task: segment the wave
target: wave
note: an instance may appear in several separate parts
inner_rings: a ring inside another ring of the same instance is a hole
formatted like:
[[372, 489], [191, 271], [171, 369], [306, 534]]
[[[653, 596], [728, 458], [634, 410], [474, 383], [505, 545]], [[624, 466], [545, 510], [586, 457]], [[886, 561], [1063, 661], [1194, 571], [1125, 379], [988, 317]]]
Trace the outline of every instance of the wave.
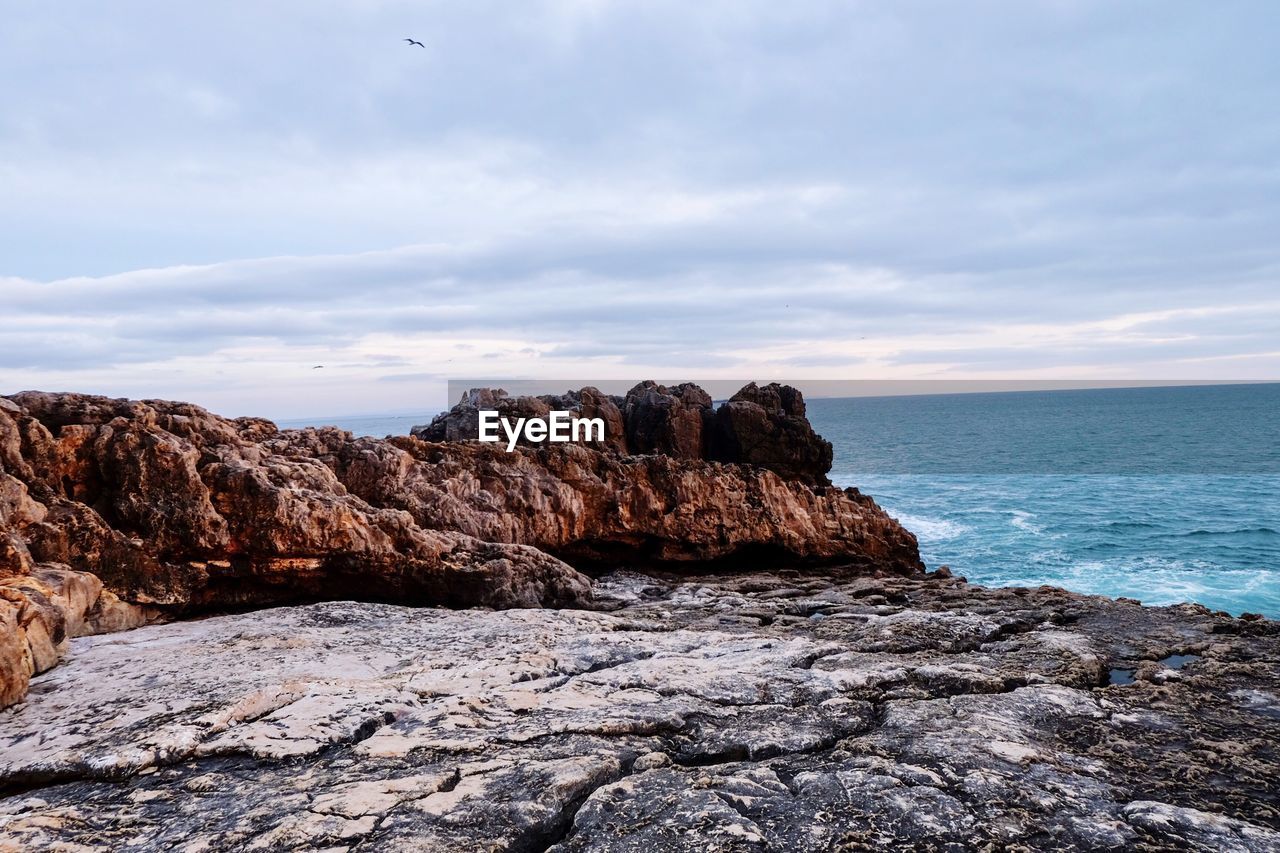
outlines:
[[974, 582], [994, 585], [1037, 586], [1044, 584], [1060, 586], [1080, 592], [1114, 597], [1123, 596], [1138, 599], [1149, 605], [1166, 605], [1194, 601], [1238, 613], [1246, 611], [1276, 613], [1280, 602], [1280, 573], [1264, 569], [1248, 570], [1226, 569], [1208, 564], [1153, 560], [1148, 558], [1135, 560], [1075, 560], [1063, 565], [1028, 565], [989, 572], [963, 572]]
[[970, 531], [969, 527], [958, 522], [945, 519], [933, 519], [900, 513], [897, 520], [905, 527], [923, 540], [940, 540], [953, 539], [961, 536]]
[[938, 482], [923, 478], [882, 481], [894, 497], [881, 503], [919, 536], [922, 555], [928, 566], [946, 564], [976, 583], [991, 585], [1057, 585], [1082, 592], [1136, 598], [1155, 605], [1189, 600], [1234, 613], [1252, 611], [1280, 617], [1280, 477], [1184, 481], [1152, 478], [1107, 484], [1068, 482], [1067, 478], [987, 479], [971, 477]]
[[1248, 527], [1225, 530], [1217, 530], [1199, 529], [1177, 534], [1173, 534], [1175, 538], [1196, 538], [1253, 535], [1270, 536], [1280, 535], [1280, 531], [1264, 526]]
[[1009, 522], [1012, 526], [1031, 533], [1038, 534], [1043, 532], [1042, 528], [1028, 520], [1034, 518], [1036, 514], [1020, 510], [1011, 510], [1013, 517]]
[[1112, 521], [1103, 525], [1103, 529], [1112, 530], [1148, 530], [1161, 529], [1162, 525], [1149, 522], [1133, 521]]

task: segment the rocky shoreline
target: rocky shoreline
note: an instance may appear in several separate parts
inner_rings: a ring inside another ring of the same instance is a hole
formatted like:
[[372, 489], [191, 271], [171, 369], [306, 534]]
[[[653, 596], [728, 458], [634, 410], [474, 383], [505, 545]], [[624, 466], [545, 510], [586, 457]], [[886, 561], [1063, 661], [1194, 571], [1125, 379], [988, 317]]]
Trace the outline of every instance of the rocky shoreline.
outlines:
[[1280, 640], [1271, 621], [1234, 619], [1193, 606], [1150, 608], [1051, 589], [981, 589], [941, 573], [914, 577], [768, 571], [698, 578], [621, 572], [597, 580], [595, 610], [456, 610], [335, 602], [173, 623], [73, 641], [71, 661], [36, 680], [27, 701], [0, 715], [0, 838], [17, 849], [264, 850], [829, 850], [833, 849], [1076, 850], [1275, 850], [1280, 843]]
[[[717, 408], [697, 387], [642, 384], [622, 398], [584, 389], [548, 400], [477, 391], [411, 437], [366, 440], [335, 429], [282, 431], [263, 419], [224, 419], [188, 404], [29, 392], [0, 399], [0, 707], [0, 825], [0, 850], [824, 850], [1276, 850], [1280, 842], [1280, 626], [1191, 606], [1153, 608], [1053, 589], [984, 589], [921, 564], [914, 537], [863, 494], [829, 486], [830, 447], [809, 428], [798, 391], [753, 384]], [[553, 406], [598, 414], [613, 424], [604, 443], [504, 450], [461, 440], [481, 405], [522, 413]]]

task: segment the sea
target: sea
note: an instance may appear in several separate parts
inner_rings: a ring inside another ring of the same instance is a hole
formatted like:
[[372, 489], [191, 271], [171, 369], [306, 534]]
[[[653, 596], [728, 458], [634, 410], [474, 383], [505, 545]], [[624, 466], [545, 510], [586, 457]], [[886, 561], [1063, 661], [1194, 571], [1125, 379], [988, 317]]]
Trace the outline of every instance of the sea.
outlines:
[[[807, 411], [815, 429], [834, 446], [833, 482], [865, 491], [918, 536], [924, 561], [931, 569], [945, 564], [974, 583], [994, 586], [1051, 584], [1084, 593], [1133, 598], [1152, 605], [1195, 602], [1236, 615], [1249, 611], [1280, 619], [1280, 384], [1214, 385], [809, 399]], [[426, 414], [284, 421], [281, 426], [334, 424], [360, 435], [397, 435], [431, 418]]]

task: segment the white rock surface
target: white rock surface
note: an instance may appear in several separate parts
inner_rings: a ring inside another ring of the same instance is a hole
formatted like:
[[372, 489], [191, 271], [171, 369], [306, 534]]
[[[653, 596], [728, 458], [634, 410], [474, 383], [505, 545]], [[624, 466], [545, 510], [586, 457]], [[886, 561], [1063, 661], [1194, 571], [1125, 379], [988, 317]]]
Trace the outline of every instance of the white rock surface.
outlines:
[[[1276, 850], [1276, 718], [1229, 697], [1246, 665], [1255, 690], [1275, 689], [1276, 636], [1233, 637], [1234, 622], [1191, 609], [1151, 610], [1053, 591], [985, 591], [944, 579], [861, 579], [760, 575], [677, 581], [620, 574], [604, 580], [596, 592], [614, 611], [451, 611], [341, 602], [217, 617], [74, 640], [66, 663], [34, 680], [27, 701], [0, 714], [0, 845], [8, 849], [269, 850], [305, 848], [395, 850], [824, 850], [837, 846], [1060, 846], [1069, 848], [1218, 846], [1234, 850]], [[1107, 666], [1140, 648], [1156, 654], [1208, 648], [1176, 683], [1104, 687]], [[1235, 766], [1235, 788], [1186, 776], [1187, 719], [1210, 704], [1220, 716], [1201, 733], [1199, 767]], [[1207, 740], [1212, 727], [1252, 724], [1252, 744]]]

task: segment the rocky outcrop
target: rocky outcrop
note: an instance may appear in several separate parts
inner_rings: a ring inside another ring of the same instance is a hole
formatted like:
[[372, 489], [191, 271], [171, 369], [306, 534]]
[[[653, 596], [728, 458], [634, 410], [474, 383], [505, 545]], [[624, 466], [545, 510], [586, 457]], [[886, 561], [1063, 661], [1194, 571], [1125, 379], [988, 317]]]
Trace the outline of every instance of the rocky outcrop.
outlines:
[[[1, 703], [20, 696], [30, 675], [48, 667], [65, 637], [199, 611], [347, 598], [421, 605], [509, 607], [582, 606], [591, 601], [590, 581], [578, 570], [633, 565], [706, 567], [752, 562], [849, 564], [907, 573], [921, 570], [915, 538], [859, 493], [786, 481], [765, 468], [652, 455], [630, 456], [584, 446], [523, 448], [514, 453], [473, 442], [357, 439], [338, 429], [282, 431], [260, 418], [225, 419], [188, 404], [29, 392], [0, 401], [0, 575], [4, 584]], [[34, 584], [88, 572], [98, 585], [80, 614], [70, 612], [64, 596], [41, 594]], [[561, 400], [618, 420], [622, 412], [605, 396], [586, 389]]]
[[833, 461], [833, 446], [815, 433], [807, 418], [804, 399], [798, 389], [773, 383], [760, 387], [751, 382], [716, 411], [709, 428], [709, 458], [721, 461], [743, 463], [767, 468], [786, 478], [812, 484], [825, 484]]
[[[582, 418], [599, 418], [605, 422], [605, 439], [601, 441], [582, 438], [578, 443], [596, 449], [627, 453], [626, 429], [619, 398], [604, 394], [593, 386], [560, 395], [522, 396], [511, 397], [501, 389], [472, 389], [451, 409], [440, 414], [428, 424], [414, 427], [411, 431], [412, 437], [431, 442], [475, 440], [479, 433], [479, 411], [485, 410], [495, 411], [513, 423], [518, 419], [546, 418], [552, 410], [569, 411]], [[531, 446], [522, 436], [518, 443], [523, 446]]]
[[511, 397], [500, 389], [472, 389], [449, 411], [438, 416], [429, 424], [413, 428], [412, 436], [430, 441], [457, 441], [477, 439], [480, 409], [496, 411], [504, 418], [545, 418], [552, 409], [574, 412], [579, 417], [600, 417], [606, 422], [606, 441], [581, 443], [622, 454], [659, 454], [682, 460], [703, 460], [763, 467], [786, 479], [813, 485], [830, 485], [827, 476], [833, 461], [831, 444], [816, 434], [808, 420], [803, 396], [797, 388], [771, 383], [762, 387], [751, 382], [718, 408], [704, 390], [690, 382], [670, 387], [648, 381], [637, 384], [623, 397], [605, 395], [592, 387], [557, 395]]
[[101, 581], [91, 573], [73, 571], [64, 566], [41, 564], [27, 573], [0, 578], [0, 707], [19, 701], [25, 696], [31, 677], [51, 668], [59, 662], [71, 638], [138, 627], [157, 616], [158, 612], [146, 607], [123, 602], [112, 593], [103, 589]]
[[6, 639], [0, 644], [0, 705], [20, 699], [31, 675], [52, 666], [66, 637], [133, 626], [149, 619], [212, 608], [262, 606], [282, 602], [354, 597], [402, 602], [505, 607], [583, 604], [591, 599], [588, 579], [558, 559], [520, 544], [478, 540], [457, 531], [423, 528], [403, 511], [375, 507], [349, 493], [328, 467], [314, 460], [270, 451], [262, 442], [279, 434], [271, 423], [254, 419], [226, 420], [185, 404], [112, 400], [88, 396], [27, 393], [5, 400], [0, 412], [0, 614]]
[[696, 385], [686, 383], [669, 388], [650, 381], [639, 384], [629, 391], [622, 404], [627, 446], [631, 453], [659, 453], [681, 459], [708, 459], [704, 428], [713, 411], [712, 400], [708, 394]]
[[768, 571], [695, 578], [620, 573], [596, 582], [597, 611], [457, 611], [337, 602], [145, 627], [129, 634], [73, 639], [70, 662], [39, 678], [28, 701], [0, 715], [0, 849], [154, 850], [243, 849], [656, 851], [999, 850], [1180, 850], [1271, 851], [1280, 847], [1280, 640], [1275, 622], [1235, 619], [1197, 607], [1149, 608], [1047, 588], [984, 590], [939, 573], [927, 577]]
[[4, 415], [21, 435], [19, 476], [34, 509], [8, 523], [36, 563], [59, 563], [94, 572], [110, 591], [132, 602], [172, 607], [252, 605], [365, 591], [365, 595], [417, 603], [502, 606], [581, 603], [589, 596], [585, 579], [563, 563], [533, 550], [500, 542], [482, 542], [451, 530], [423, 529], [403, 512], [373, 506], [349, 493], [327, 466], [281, 447], [275, 453], [267, 441], [279, 434], [271, 423], [256, 419], [227, 420], [186, 404], [113, 400], [87, 396], [26, 393], [11, 398], [23, 411]]
[[284, 445], [330, 466], [347, 489], [373, 504], [406, 510], [418, 523], [443, 525], [481, 539], [528, 544], [556, 555], [579, 568], [597, 570], [620, 565], [677, 566], [696, 569], [716, 564], [786, 565], [799, 562], [856, 564], [909, 574], [921, 570], [915, 538], [866, 497], [853, 489], [811, 488], [782, 479], [766, 469], [676, 459], [665, 455], [621, 457], [570, 445], [509, 453], [495, 446], [475, 443], [427, 444], [412, 439], [352, 440], [335, 431], [311, 430], [285, 435], [268, 446]]

